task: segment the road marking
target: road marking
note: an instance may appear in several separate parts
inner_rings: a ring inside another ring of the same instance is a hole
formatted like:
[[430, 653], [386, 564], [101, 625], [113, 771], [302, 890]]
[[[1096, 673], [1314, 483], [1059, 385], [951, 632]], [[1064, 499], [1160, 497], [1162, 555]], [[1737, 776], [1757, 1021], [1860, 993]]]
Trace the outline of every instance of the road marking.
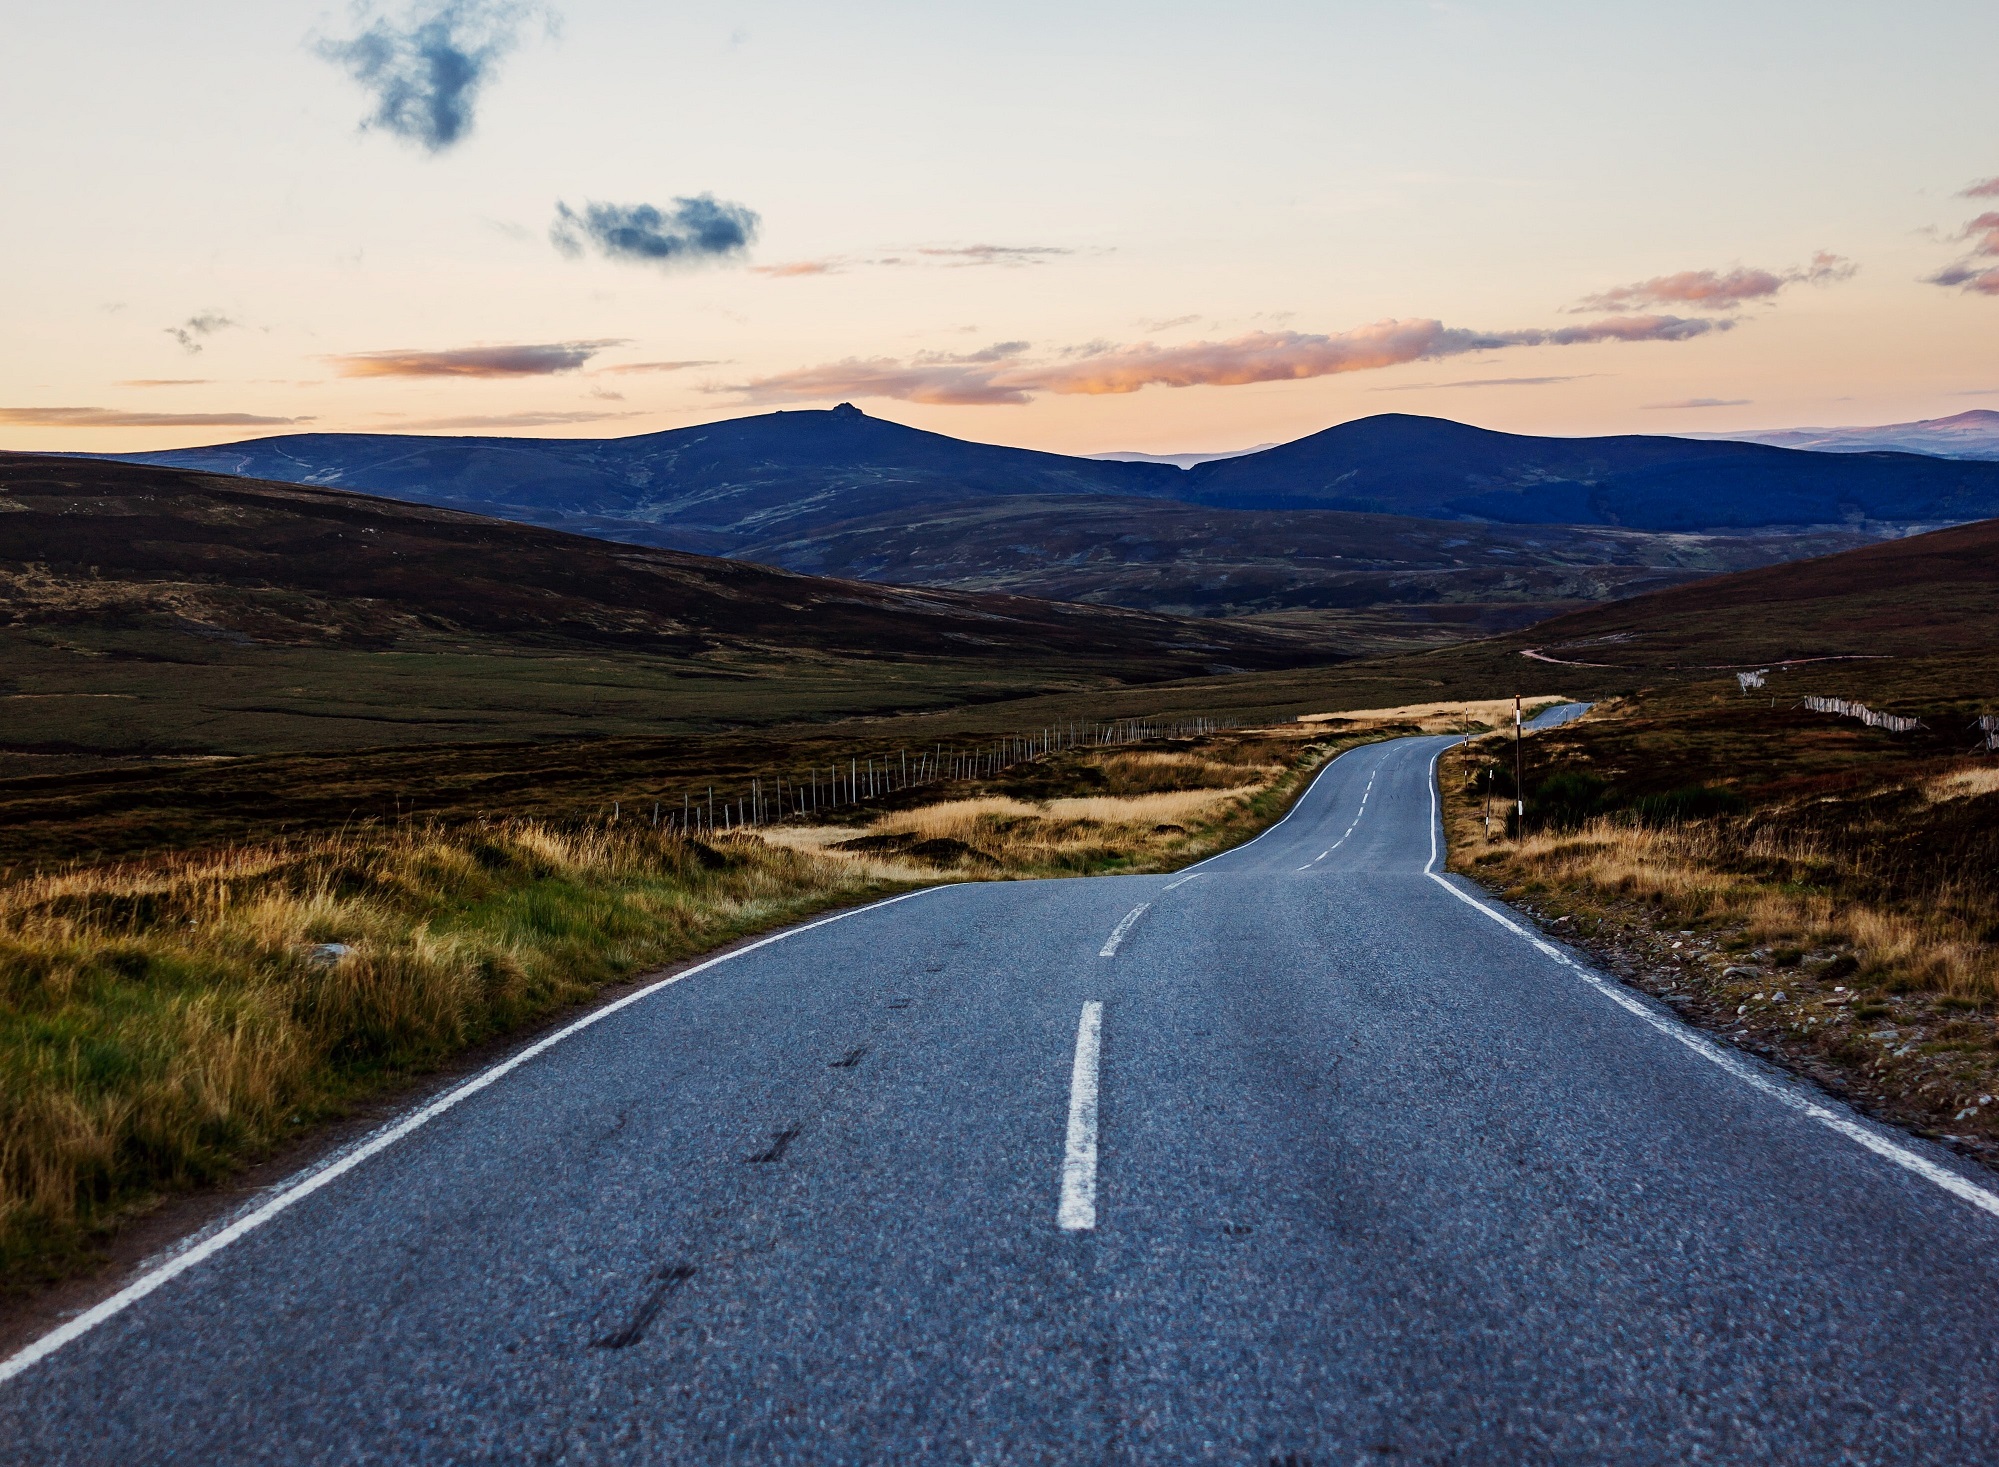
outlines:
[[1375, 775], [1371, 773], [1355, 818], [1340, 838], [1311, 862], [1298, 868], [1301, 871], [1309, 870], [1314, 865], [1328, 857], [1342, 845], [1353, 833], [1364, 814], [1368, 795], [1373, 787]]
[[1342, 752], [1323, 767], [1282, 818], [1255, 837], [1239, 846], [1217, 853], [1185, 869], [1190, 873], [1208, 864], [1238, 853], [1266, 838], [1287, 822], [1302, 808], [1320, 781], [1342, 760], [1362, 750], [1380, 748], [1380, 743], [1367, 743], [1354, 746]]
[[1162, 892], [1171, 891], [1197, 878], [1198, 873], [1193, 873], [1181, 877], [1161, 888]]
[[835, 914], [763, 938], [685, 969], [591, 1012], [484, 1071], [405, 1118], [331, 1158], [233, 1222], [168, 1259], [115, 1294], [0, 1362], [0, 1383], [4, 1383], [121, 1312], [181, 1274], [193, 1268], [517, 1068], [574, 1035], [657, 992], [731, 960], [823, 926], [959, 884], [945, 883]]
[[1057, 1216], [1058, 1225], [1065, 1231], [1092, 1231], [1096, 1225], [1096, 1185], [1098, 1134], [1098, 1087], [1102, 1004], [1098, 1000], [1084, 1003], [1079, 1022], [1071, 1078], [1070, 1099], [1060, 1200]]
[[1661, 1014], [1621, 987], [1602, 978], [1497, 909], [1464, 892], [1437, 871], [1439, 814], [1435, 769], [1441, 750], [1431, 764], [1431, 857], [1424, 874], [1458, 899], [1523, 939], [1572, 972], [1606, 998], [1752, 1088], [1995, 1217], [1999, 1217], [1999, 1194], [1980, 1186], [1918, 1152], [1810, 1098], [1808, 1093], [1782, 1085], [1673, 1017]]
[[1136, 922], [1149, 907], [1150, 902], [1140, 904], [1129, 912], [1115, 927], [1100, 950], [1099, 956], [1106, 958], [1114, 956], [1120, 945]]

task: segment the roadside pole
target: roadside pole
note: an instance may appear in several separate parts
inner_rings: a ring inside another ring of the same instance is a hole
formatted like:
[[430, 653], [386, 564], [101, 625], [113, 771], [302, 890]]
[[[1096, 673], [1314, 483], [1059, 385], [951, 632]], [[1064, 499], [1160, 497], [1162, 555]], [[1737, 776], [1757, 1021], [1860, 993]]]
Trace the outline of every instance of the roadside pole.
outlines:
[[1520, 695], [1516, 693], [1514, 701], [1516, 768], [1516, 818], [1515, 835], [1516, 839], [1524, 838], [1524, 795], [1522, 743], [1523, 733], [1523, 721]]

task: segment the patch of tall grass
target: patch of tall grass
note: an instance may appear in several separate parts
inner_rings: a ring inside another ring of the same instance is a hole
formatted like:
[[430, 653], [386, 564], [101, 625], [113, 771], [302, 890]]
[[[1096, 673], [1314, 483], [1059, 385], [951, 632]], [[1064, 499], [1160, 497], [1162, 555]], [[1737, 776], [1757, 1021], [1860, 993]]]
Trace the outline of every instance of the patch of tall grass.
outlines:
[[473, 829], [369, 831], [295, 843], [31, 877], [0, 888], [0, 1279], [15, 1285], [72, 1270], [96, 1233], [151, 1197], [217, 1179], [363, 1093], [586, 997], [600, 985], [884, 884], [887, 871], [746, 840], [701, 845], [642, 828], [577, 831], [518, 821]]

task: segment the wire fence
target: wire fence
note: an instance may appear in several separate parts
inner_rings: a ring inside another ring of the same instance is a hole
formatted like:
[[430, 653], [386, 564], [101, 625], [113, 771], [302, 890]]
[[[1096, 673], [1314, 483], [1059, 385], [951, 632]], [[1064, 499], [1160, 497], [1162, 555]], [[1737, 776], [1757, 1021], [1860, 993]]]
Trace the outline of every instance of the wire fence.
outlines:
[[[858, 751], [830, 760], [751, 776], [726, 788], [711, 784], [680, 789], [677, 803], [668, 795], [638, 802], [632, 813], [654, 826], [689, 835], [724, 834], [879, 802], [914, 788], [992, 778], [1011, 768], [1079, 748], [1119, 746], [1162, 739], [1201, 737], [1237, 727], [1237, 721], [1202, 717], [1176, 721], [1126, 719], [1049, 726], [970, 745]], [[612, 802], [610, 820], [626, 818], [623, 800]]]

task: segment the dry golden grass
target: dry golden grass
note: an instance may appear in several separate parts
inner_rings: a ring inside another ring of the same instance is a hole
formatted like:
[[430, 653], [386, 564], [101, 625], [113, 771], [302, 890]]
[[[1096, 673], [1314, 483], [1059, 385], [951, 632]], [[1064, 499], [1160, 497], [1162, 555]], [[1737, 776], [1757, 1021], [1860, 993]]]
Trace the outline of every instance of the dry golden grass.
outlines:
[[1999, 791], [1999, 765], [1988, 763], [1962, 769], [1929, 781], [1923, 787], [1924, 794], [1931, 803], [1943, 803], [1953, 800], [1972, 798]]
[[647, 830], [578, 832], [520, 822], [452, 833], [406, 829], [37, 877], [0, 888], [0, 1277], [13, 1284], [68, 1268], [90, 1230], [151, 1195], [215, 1178], [353, 1095], [586, 996], [601, 982], [702, 949], [842, 897], [931, 873], [728, 840], [704, 849]]
[[[1325, 725], [1332, 724], [1362, 728], [1372, 725], [1405, 724], [1422, 733], [1458, 732], [1480, 727], [1490, 729], [1512, 724], [1514, 703], [1511, 699], [1421, 703], [1385, 708], [1351, 710], [1300, 716], [1300, 723]], [[1561, 696], [1539, 696], [1523, 701], [1523, 709], [1529, 717], [1543, 708], [1569, 700]]]
[[1743, 833], [1725, 824], [1698, 823], [1657, 829], [1599, 819], [1574, 832], [1535, 834], [1521, 841], [1493, 843], [1513, 872], [1558, 887], [1631, 900], [1658, 909], [1675, 920], [1738, 924], [1747, 942], [1845, 950], [1863, 971], [1902, 987], [1981, 1004], [1999, 997], [1999, 952], [1941, 912], [1897, 912], [1866, 903], [1837, 899], [1794, 884], [1775, 884], [1757, 874], [1759, 868], [1809, 869], [1822, 858], [1810, 845], [1761, 832]]
[[80, 1267], [93, 1235], [159, 1195], [219, 1178], [357, 1097], [586, 997], [599, 985], [853, 896], [950, 874], [1000, 877], [1164, 868], [1220, 848], [1271, 818], [1334, 740], [1301, 747], [1290, 731], [1236, 736], [1193, 751], [1101, 750], [1050, 788], [1098, 790], [1034, 800], [992, 794], [879, 815], [871, 826], [776, 826], [699, 845], [641, 825], [569, 830], [523, 820], [444, 830], [400, 828], [27, 877], [0, 886], [0, 1286], [18, 1286]]

